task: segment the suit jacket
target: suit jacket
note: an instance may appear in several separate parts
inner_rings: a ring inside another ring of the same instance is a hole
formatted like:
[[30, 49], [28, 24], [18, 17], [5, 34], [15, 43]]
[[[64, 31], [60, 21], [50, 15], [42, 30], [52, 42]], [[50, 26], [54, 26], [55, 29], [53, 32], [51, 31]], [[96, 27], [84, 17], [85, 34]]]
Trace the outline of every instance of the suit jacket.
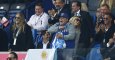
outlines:
[[15, 51], [28, 51], [26, 50], [34, 48], [33, 39], [31, 29], [26, 23], [24, 30], [24, 32], [20, 32], [18, 36], [17, 37], [16, 45], [13, 45], [14, 39], [13, 37], [13, 39], [11, 45], [12, 43], [12, 45], [11, 49]]
[[[43, 42], [39, 42], [41, 43], [38, 43], [38, 47], [39, 49], [43, 49]], [[48, 43], [47, 46], [47, 48], [50, 48], [50, 43]]]
[[69, 17], [71, 16], [71, 12], [70, 7], [69, 5], [64, 5], [64, 6], [59, 13], [59, 15], [62, 13], [66, 13], [70, 16]]
[[[98, 44], [101, 44], [102, 47], [106, 47], [105, 46], [108, 42], [110, 38], [112, 38], [115, 31], [115, 25], [113, 25], [107, 30], [109, 31], [104, 32], [103, 33], [101, 29], [97, 34], [96, 34], [94, 38], [94, 42]], [[105, 39], [105, 43], [104, 41]]]
[[114, 55], [115, 51], [115, 47], [113, 43], [112, 45], [109, 46], [111, 47], [108, 47], [105, 45], [104, 44], [105, 48], [102, 49], [101, 52], [103, 56], [103, 58], [107, 58], [110, 57], [110, 60], [115, 60], [115, 53]]

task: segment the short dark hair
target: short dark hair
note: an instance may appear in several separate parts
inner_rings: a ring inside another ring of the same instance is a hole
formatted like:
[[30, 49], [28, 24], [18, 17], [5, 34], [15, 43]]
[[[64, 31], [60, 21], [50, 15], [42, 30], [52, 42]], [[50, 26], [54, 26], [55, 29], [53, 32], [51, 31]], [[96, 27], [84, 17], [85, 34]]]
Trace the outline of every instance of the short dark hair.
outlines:
[[41, 6], [39, 7], [44, 8], [42, 3], [36, 3], [35, 7], [36, 6]]
[[18, 59], [18, 55], [14, 52], [10, 52], [9, 54], [13, 54], [14, 56], [14, 58]]
[[45, 34], [47, 30], [42, 30], [41, 33], [41, 35], [45, 35]]
[[81, 2], [79, 1], [74, 0], [76, 1], [72, 1], [71, 5], [72, 3], [76, 3], [76, 5], [80, 7], [81, 10]]

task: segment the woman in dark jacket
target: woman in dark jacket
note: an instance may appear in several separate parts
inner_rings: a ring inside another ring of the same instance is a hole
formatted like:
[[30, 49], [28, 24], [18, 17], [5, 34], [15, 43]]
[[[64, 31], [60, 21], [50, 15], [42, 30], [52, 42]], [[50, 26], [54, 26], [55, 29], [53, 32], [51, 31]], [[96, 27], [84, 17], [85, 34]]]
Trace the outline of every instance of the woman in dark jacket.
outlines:
[[15, 18], [14, 23], [12, 27], [13, 37], [11, 44], [12, 45], [11, 49], [15, 51], [27, 51], [29, 49], [35, 48], [34, 47], [32, 35], [31, 28], [26, 24], [25, 19], [23, 14], [19, 13], [17, 13]]

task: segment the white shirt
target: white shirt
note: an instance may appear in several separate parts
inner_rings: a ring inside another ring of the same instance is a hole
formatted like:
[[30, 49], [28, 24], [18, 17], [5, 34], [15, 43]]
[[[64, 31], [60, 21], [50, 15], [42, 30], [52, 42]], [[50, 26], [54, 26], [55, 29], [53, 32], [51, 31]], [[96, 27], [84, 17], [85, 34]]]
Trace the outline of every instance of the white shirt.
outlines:
[[42, 42], [43, 44], [43, 49], [47, 49], [47, 45], [49, 42], [49, 41], [46, 43]]
[[[73, 15], [75, 16], [82, 16], [80, 14], [80, 10], [79, 10]], [[76, 14], [77, 14], [78, 15], [76, 15]]]
[[26, 23], [34, 29], [40, 30], [38, 31], [45, 30], [47, 28], [48, 22], [49, 17], [47, 13], [43, 12], [45, 13], [41, 13], [38, 17], [36, 14], [32, 15], [30, 19], [30, 20]]

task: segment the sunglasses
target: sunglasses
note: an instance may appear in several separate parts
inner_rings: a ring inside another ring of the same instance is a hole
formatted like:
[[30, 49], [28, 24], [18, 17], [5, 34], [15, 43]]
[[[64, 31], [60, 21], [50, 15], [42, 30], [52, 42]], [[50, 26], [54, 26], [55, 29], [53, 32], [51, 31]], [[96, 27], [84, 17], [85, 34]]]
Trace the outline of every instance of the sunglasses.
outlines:
[[20, 17], [15, 17], [15, 19], [20, 19]]
[[110, 18], [102, 18], [108, 20]]
[[80, 19], [75, 19], [78, 21], [80, 21]]

